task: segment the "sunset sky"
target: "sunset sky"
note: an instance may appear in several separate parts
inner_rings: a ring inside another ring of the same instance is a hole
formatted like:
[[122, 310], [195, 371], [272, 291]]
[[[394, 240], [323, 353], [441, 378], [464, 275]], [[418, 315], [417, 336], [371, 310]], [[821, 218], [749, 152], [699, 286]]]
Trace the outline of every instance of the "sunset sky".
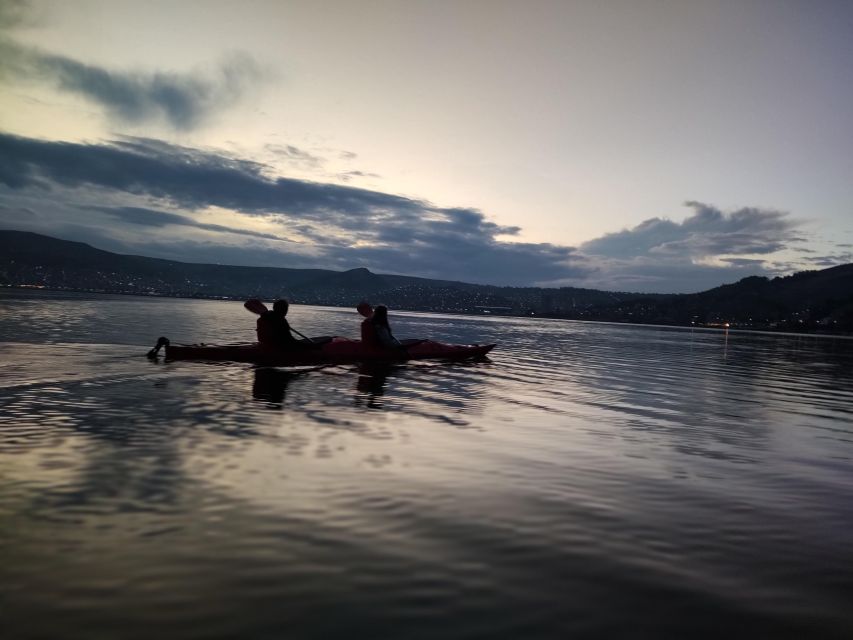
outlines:
[[702, 290], [750, 275], [780, 275], [853, 261], [853, 3], [848, 0], [586, 1], [374, 1], [166, 2], [0, 0], [0, 228], [32, 230], [114, 251], [197, 262], [294, 267], [351, 268], [495, 284], [593, 287], [612, 290], [683, 292]]

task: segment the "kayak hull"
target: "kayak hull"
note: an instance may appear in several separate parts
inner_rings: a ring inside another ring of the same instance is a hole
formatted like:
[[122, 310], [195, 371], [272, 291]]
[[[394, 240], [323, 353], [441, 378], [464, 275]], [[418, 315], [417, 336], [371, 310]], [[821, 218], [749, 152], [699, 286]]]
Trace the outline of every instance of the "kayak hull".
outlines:
[[257, 343], [245, 343], [222, 345], [197, 344], [193, 345], [165, 345], [165, 356], [167, 360], [198, 360], [244, 362], [268, 366], [285, 366], [372, 361], [382, 361], [386, 362], [427, 359], [462, 360], [483, 357], [496, 346], [495, 344], [479, 345], [447, 344], [428, 340], [412, 341], [403, 349], [386, 349], [367, 346], [358, 341], [340, 337], [333, 337], [317, 344], [301, 343], [294, 348], [285, 350], [263, 346]]

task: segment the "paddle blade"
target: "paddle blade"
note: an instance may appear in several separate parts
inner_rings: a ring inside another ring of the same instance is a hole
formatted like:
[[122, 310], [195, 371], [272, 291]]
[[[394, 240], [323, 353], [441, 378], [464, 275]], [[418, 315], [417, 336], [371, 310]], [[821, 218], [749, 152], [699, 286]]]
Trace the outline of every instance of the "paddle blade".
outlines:
[[257, 299], [250, 299], [244, 303], [244, 307], [251, 312], [259, 315], [269, 311], [264, 303]]

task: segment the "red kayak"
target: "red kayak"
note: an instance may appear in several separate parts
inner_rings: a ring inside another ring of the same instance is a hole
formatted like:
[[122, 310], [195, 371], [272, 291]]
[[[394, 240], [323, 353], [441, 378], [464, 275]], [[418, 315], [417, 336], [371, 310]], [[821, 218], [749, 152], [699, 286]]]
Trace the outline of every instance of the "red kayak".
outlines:
[[200, 360], [246, 362], [269, 366], [286, 366], [369, 361], [401, 361], [419, 359], [465, 360], [484, 356], [494, 348], [496, 344], [474, 345], [447, 344], [429, 340], [405, 340], [401, 349], [388, 349], [366, 346], [359, 341], [341, 337], [326, 337], [298, 343], [298, 348], [284, 350], [263, 346], [257, 343], [245, 343], [221, 345], [198, 344], [192, 345], [172, 345], [166, 338], [160, 338], [156, 347], [148, 354], [155, 357], [161, 346], [165, 347], [166, 360]]

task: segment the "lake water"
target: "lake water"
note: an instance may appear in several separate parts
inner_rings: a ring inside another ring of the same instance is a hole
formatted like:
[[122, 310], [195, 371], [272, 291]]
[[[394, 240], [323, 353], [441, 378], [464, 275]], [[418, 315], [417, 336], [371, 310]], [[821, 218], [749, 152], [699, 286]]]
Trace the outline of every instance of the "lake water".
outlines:
[[[393, 313], [392, 322], [397, 337], [427, 337], [449, 342], [498, 342], [488, 361], [469, 363], [420, 362], [380, 368], [351, 365], [289, 371], [236, 364], [149, 361], [143, 356], [161, 334], [177, 342], [253, 340], [254, 318], [237, 303], [1, 290], [0, 295], [0, 637], [11, 638], [792, 638], [853, 637], [853, 345], [850, 339], [757, 334], [528, 319]], [[354, 310], [293, 306], [289, 317], [294, 328], [313, 335], [356, 335], [359, 319]]]

